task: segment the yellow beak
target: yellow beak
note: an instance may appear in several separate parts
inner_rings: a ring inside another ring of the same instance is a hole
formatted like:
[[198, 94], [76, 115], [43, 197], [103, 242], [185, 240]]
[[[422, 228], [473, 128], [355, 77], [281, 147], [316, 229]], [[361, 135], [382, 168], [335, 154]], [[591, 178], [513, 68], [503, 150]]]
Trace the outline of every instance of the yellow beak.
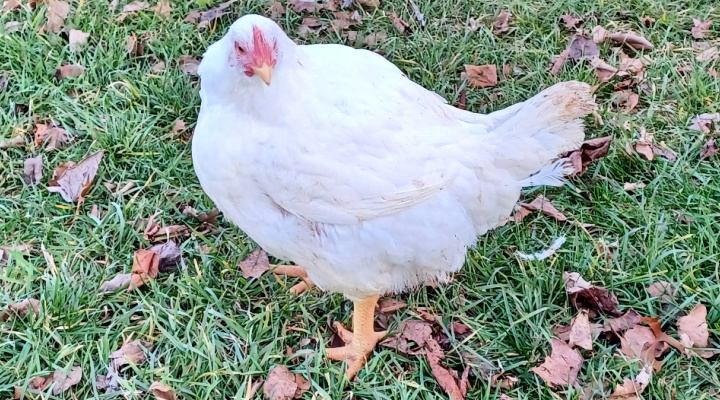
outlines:
[[271, 82], [272, 69], [273, 67], [269, 64], [265, 63], [260, 67], [252, 67], [253, 72], [257, 75], [269, 86]]

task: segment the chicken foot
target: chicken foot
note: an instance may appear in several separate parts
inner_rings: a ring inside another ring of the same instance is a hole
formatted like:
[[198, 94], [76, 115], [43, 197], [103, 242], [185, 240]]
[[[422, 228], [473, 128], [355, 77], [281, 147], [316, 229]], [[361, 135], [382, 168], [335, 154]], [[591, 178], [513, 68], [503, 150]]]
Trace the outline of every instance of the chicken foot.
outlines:
[[289, 277], [303, 278], [301, 282], [293, 286], [289, 289], [290, 293], [298, 295], [315, 286], [313, 282], [308, 277], [306, 270], [300, 266], [292, 265], [279, 265], [271, 264], [270, 268], [274, 274]]
[[365, 364], [367, 359], [376, 345], [387, 333], [387, 331], [377, 332], [374, 331], [374, 315], [375, 309], [379, 296], [372, 296], [359, 301], [354, 301], [353, 326], [354, 333], [347, 329], [339, 322], [335, 321], [334, 325], [340, 338], [347, 344], [345, 346], [333, 348], [326, 348], [326, 354], [329, 359], [337, 361], [345, 360], [347, 364], [346, 376], [351, 381]]

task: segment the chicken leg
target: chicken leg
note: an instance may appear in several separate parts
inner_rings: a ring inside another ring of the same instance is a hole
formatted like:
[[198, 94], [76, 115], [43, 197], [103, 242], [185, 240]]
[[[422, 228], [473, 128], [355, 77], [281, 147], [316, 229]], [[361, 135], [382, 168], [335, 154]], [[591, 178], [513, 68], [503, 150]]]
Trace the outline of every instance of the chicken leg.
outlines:
[[315, 286], [313, 282], [308, 277], [306, 270], [300, 266], [292, 265], [279, 265], [271, 264], [270, 268], [275, 275], [283, 275], [289, 277], [297, 277], [302, 278], [303, 281], [291, 287], [289, 292], [298, 295]]
[[377, 332], [374, 331], [374, 312], [379, 296], [372, 296], [359, 301], [354, 301], [353, 326], [354, 332], [349, 331], [341, 323], [336, 321], [334, 325], [340, 337], [347, 345], [335, 348], [326, 348], [326, 354], [329, 359], [337, 361], [346, 360], [347, 364], [346, 376], [351, 381], [365, 364], [368, 357], [376, 345], [387, 333], [387, 331]]

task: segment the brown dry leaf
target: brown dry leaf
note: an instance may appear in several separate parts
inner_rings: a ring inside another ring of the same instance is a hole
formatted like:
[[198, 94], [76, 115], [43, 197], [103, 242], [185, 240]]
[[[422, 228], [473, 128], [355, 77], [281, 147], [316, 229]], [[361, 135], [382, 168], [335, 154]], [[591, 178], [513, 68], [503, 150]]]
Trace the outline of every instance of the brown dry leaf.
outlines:
[[582, 365], [583, 359], [579, 352], [573, 349], [561, 340], [555, 339], [551, 339], [551, 343], [552, 349], [551, 353], [540, 366], [531, 368], [531, 371], [535, 373], [551, 387], [555, 388], [574, 385], [577, 381], [577, 377]]
[[634, 141], [634, 150], [639, 154], [643, 156], [646, 160], [651, 161], [653, 160], [655, 155], [658, 155], [672, 162], [676, 161], [677, 157], [672, 151], [662, 146], [655, 143], [653, 133], [648, 131], [643, 127], [639, 128], [641, 138]]
[[[707, 348], [709, 344], [709, 336], [708, 325], [706, 321], [707, 313], [706, 307], [699, 303], [688, 315], [678, 318], [677, 323], [679, 337], [681, 342], [686, 348], [690, 347], [701, 348]], [[713, 351], [693, 350], [694, 353], [703, 358], [710, 358], [717, 353]], [[687, 349], [688, 353], [691, 350]]]
[[45, 142], [45, 150], [50, 151], [62, 147], [71, 142], [72, 138], [66, 130], [57, 126], [55, 122], [52, 122], [49, 127], [47, 124], [35, 124], [35, 145], [40, 146]]
[[144, 10], [149, 8], [149, 4], [145, 2], [139, 1], [134, 1], [130, 3], [123, 7], [122, 11], [126, 13], [130, 13], [139, 11]]
[[622, 107], [622, 113], [627, 114], [635, 108], [639, 102], [639, 95], [631, 90], [622, 90], [614, 93], [612, 100], [614, 104]]
[[269, 9], [269, 14], [271, 19], [277, 21], [283, 16], [287, 13], [285, 7], [282, 2], [278, 1], [274, 1], [271, 5]]
[[[54, 375], [52, 374], [48, 376], [37, 376], [33, 378], [28, 382], [27, 389], [28, 389], [36, 394], [40, 392], [44, 392], [54, 381]], [[19, 400], [31, 398], [30, 394], [23, 392], [22, 387], [18, 386], [14, 386], [14, 399]]]
[[82, 75], [85, 71], [85, 67], [79, 64], [66, 64], [56, 68], [55, 77], [58, 81], [67, 78], [76, 78]]
[[24, 163], [24, 174], [23, 178], [26, 184], [32, 185], [36, 184], [41, 181], [42, 177], [43, 169], [43, 161], [42, 154], [35, 157], [27, 158]]
[[70, 10], [70, 6], [66, 1], [48, 0], [48, 8], [46, 13], [47, 21], [41, 29], [41, 32], [59, 33], [62, 29], [64, 25], [64, 22], [68, 15]]
[[149, 241], [154, 242], [161, 240], [167, 240], [174, 237], [186, 235], [188, 228], [183, 225], [174, 225], [162, 227], [156, 224], [154, 220], [157, 215], [157, 213], [148, 219], [147, 225], [142, 235]]
[[18, 0], [5, 0], [2, 7], [1, 11], [4, 13], [15, 10], [16, 9], [21, 7], [22, 3]]
[[71, 29], [68, 34], [69, 44], [69, 51], [76, 52], [82, 49], [87, 42], [87, 40], [90, 35], [89, 33], [85, 33], [79, 30]]
[[642, 393], [649, 383], [652, 377], [653, 369], [651, 365], [646, 365], [639, 373], [635, 380], [625, 377], [623, 383], [618, 385], [613, 393], [607, 399], [637, 400], [641, 400], [640, 394]]
[[98, 292], [113, 292], [125, 287], [129, 285], [131, 281], [132, 274], [129, 273], [125, 274], [119, 274], [114, 277], [110, 280], [103, 282], [98, 289]]
[[56, 168], [54, 176], [48, 188], [49, 191], [59, 193], [66, 202], [74, 202], [86, 195], [92, 184], [105, 152], [101, 150], [87, 157], [78, 163], [74, 165], [67, 167], [60, 166]]
[[642, 317], [638, 313], [633, 310], [630, 310], [618, 318], [608, 319], [606, 323], [602, 327], [603, 332], [611, 331], [618, 334], [634, 327], [641, 323]]
[[568, 345], [571, 347], [577, 346], [590, 351], [592, 350], [592, 331], [589, 320], [588, 313], [586, 310], [580, 310], [577, 316], [572, 321], [570, 326], [569, 339]]
[[560, 17], [560, 19], [568, 30], [572, 30], [578, 28], [579, 26], [583, 21], [583, 19], [567, 14], [565, 14]]
[[709, 32], [710, 26], [712, 22], [711, 20], [703, 21], [702, 20], [693, 18], [693, 25], [694, 25], [691, 29], [691, 33], [694, 38], [699, 39], [704, 38], [707, 33]]
[[655, 356], [661, 355], [666, 349], [665, 344], [669, 345], [675, 348], [683, 353], [687, 352], [682, 343], [663, 332], [658, 317], [642, 317], [641, 321], [649, 326], [655, 336], [656, 341], [659, 343], [664, 343], [662, 347], [658, 348], [656, 346]]
[[643, 188], [647, 185], [641, 182], [635, 183], [626, 182], [625, 184], [624, 182], [623, 189], [627, 192], [632, 192]]
[[445, 357], [443, 350], [433, 338], [428, 338], [425, 347], [425, 354], [431, 369], [432, 374], [436, 379], [438, 383], [449, 396], [451, 400], [463, 400], [467, 394], [469, 367], [466, 368], [461, 377], [458, 377], [457, 372], [444, 366], [442, 363]]
[[174, 123], [173, 127], [170, 133], [171, 136], [175, 136], [183, 132], [186, 128], [185, 122], [181, 119], [177, 119]]
[[711, 157], [718, 153], [719, 150], [720, 152], [720, 148], [717, 143], [715, 139], [711, 139], [704, 143], [704, 144], [702, 149], [700, 153], [700, 158], [702, 159], [706, 159]]
[[200, 21], [198, 25], [197, 24], [198, 28], [202, 28], [207, 27], [211, 23], [216, 20], [227, 14], [225, 10], [238, 0], [231, 0], [226, 2], [222, 3], [216, 7], [204, 12], [200, 12], [199, 17]]
[[53, 377], [55, 384], [53, 387], [52, 392], [53, 395], [57, 395], [62, 393], [66, 391], [71, 387], [79, 383], [82, 378], [82, 371], [81, 367], [77, 366], [71, 369], [69, 373], [66, 374], [65, 372], [59, 369], [56, 369], [53, 375]]
[[386, 314], [392, 313], [407, 306], [407, 303], [395, 299], [390, 297], [383, 297], [379, 299], [377, 307], [377, 311], [381, 313]]
[[647, 50], [655, 48], [652, 43], [642, 36], [631, 31], [625, 33], [611, 32], [606, 30], [601, 26], [597, 25], [593, 30], [593, 40], [595, 43], [599, 43], [607, 39], [609, 39], [615, 42], [627, 45], [635, 49], [642, 50]]
[[212, 225], [217, 225], [217, 218], [219, 215], [219, 209], [215, 208], [207, 212], [199, 212], [194, 208], [189, 205], [185, 205], [180, 207], [180, 211], [185, 215], [193, 217], [199, 220], [200, 222]]
[[159, 263], [158, 268], [159, 272], [165, 272], [165, 273], [174, 271], [176, 267], [181, 261], [181, 251], [177, 244], [173, 241], [166, 241], [168, 242], [153, 245], [146, 250], [156, 253], [159, 257]]
[[659, 298], [664, 301], [671, 301], [677, 297], [677, 291], [674, 285], [668, 282], [664, 281], [658, 281], [650, 285], [647, 289], [648, 293], [653, 297]]
[[151, 72], [156, 73], [160, 73], [166, 70], [166, 65], [164, 61], [159, 61], [159, 62], [152, 66], [151, 68]]
[[123, 344], [120, 349], [110, 354], [111, 366], [114, 370], [121, 366], [129, 364], [142, 364], [147, 360], [147, 356], [144, 350], [152, 351], [155, 345], [151, 342], [138, 339], [128, 343]]
[[[8, 34], [16, 32], [21, 30], [24, 24], [21, 22], [13, 21], [9, 21], [11, 22], [7, 22], [4, 26], [5, 32]], [[0, 92], [2, 91], [1, 89]]]
[[238, 267], [242, 272], [245, 279], [260, 277], [263, 273], [269, 269], [269, 260], [266, 252], [261, 249], [256, 249], [247, 255], [238, 265]]
[[461, 74], [461, 79], [466, 79], [472, 88], [482, 88], [495, 86], [498, 82], [497, 69], [495, 65], [469, 65], [465, 64], [465, 72]]
[[26, 144], [23, 136], [17, 135], [19, 136], [14, 136], [7, 139], [1, 140], [0, 141], [0, 149], [5, 150], [9, 148], [20, 148], [25, 147]]
[[131, 57], [141, 57], [144, 53], [144, 46], [141, 40], [140, 41], [134, 32], [126, 39], [126, 43], [124, 47]]
[[409, 24], [402, 19], [394, 12], [393, 11], [390, 15], [391, 18], [394, 26], [396, 27], [401, 34], [407, 32], [405, 31], [410, 31], [410, 27]]
[[324, 3], [313, 0], [288, 0], [287, 5], [292, 7], [293, 11], [297, 13], [301, 13], [306, 12], [311, 13], [325, 9], [326, 4], [331, 2]]
[[656, 21], [656, 19], [648, 16], [643, 16], [645, 17], [641, 17], [640, 20], [643, 24], [644, 26], [649, 27], [653, 26]]
[[705, 113], [696, 116], [691, 120], [691, 124], [689, 127], [690, 130], [693, 130], [708, 134], [715, 130], [716, 132], [720, 126], [720, 113]]
[[565, 272], [562, 276], [566, 286], [566, 290], [573, 305], [576, 309], [580, 309], [584, 308], [613, 316], [621, 316], [620, 312], [617, 310], [618, 302], [616, 296], [605, 288], [593, 285], [584, 280], [580, 274], [576, 272], [569, 273]]
[[196, 58], [187, 55], [183, 55], [177, 60], [180, 69], [183, 73], [193, 75], [197, 75], [200, 61]]
[[[380, 343], [383, 346], [391, 348], [404, 354], [414, 355], [422, 353], [426, 342], [431, 338], [433, 331], [431, 323], [423, 321], [412, 320], [408, 321], [404, 321], [401, 325], [398, 336], [389, 338]], [[410, 342], [414, 342], [416, 346], [411, 345]]]
[[607, 82], [620, 71], [613, 66], [607, 63], [603, 60], [597, 57], [590, 60], [591, 65], [595, 68], [595, 73], [601, 83]]
[[577, 62], [585, 58], [589, 60], [596, 59], [599, 55], [599, 49], [596, 43], [586, 36], [578, 35], [573, 40], [568, 47], [568, 56], [573, 60]]
[[8, 320], [12, 317], [23, 318], [30, 313], [31, 313], [35, 316], [39, 315], [40, 301], [31, 298], [15, 303], [8, 305], [7, 309], [0, 312], [0, 322], [4, 322]]
[[648, 327], [639, 325], [627, 330], [624, 335], [620, 338], [621, 342], [621, 346], [620, 351], [628, 357], [632, 359], [641, 359], [644, 352], [648, 347], [655, 343], [656, 338], [652, 330]]
[[10, 255], [9, 253], [10, 251], [19, 253], [30, 254], [32, 249], [32, 245], [28, 244], [22, 244], [20, 245], [0, 245], [0, 266], [5, 265], [8, 260]]
[[696, 58], [697, 61], [711, 61], [717, 59], [720, 53], [718, 49], [718, 46], [712, 46], [701, 52]]
[[509, 21], [512, 15], [511, 13], [506, 11], [502, 11], [496, 18], [493, 27], [493, 34], [499, 35], [509, 30]]
[[158, 400], [176, 400], [177, 396], [172, 388], [156, 381], [151, 384], [149, 388], [153, 393], [154, 397]]
[[270, 372], [263, 386], [263, 394], [266, 399], [271, 400], [289, 400], [293, 398], [300, 398], [305, 391], [309, 390], [310, 385], [308, 381], [304, 379], [301, 375], [291, 373], [285, 365], [278, 365]]
[[322, 23], [316, 18], [309, 17], [305, 17], [301, 23], [297, 28], [297, 32], [301, 37], [305, 37], [309, 34], [313, 34], [319, 32], [323, 27]]
[[559, 55], [555, 57], [551, 66], [550, 70], [550, 74], [554, 76], [557, 76], [562, 69], [569, 56], [569, 51], [570, 50], [566, 49]]
[[160, 258], [158, 254], [149, 250], [143, 249], [136, 251], [133, 257], [133, 261], [131, 283], [127, 291], [132, 291], [133, 289], [141, 287], [151, 279], [155, 279], [159, 271]]
[[567, 217], [556, 209], [548, 199], [542, 195], [538, 195], [531, 203], [520, 203], [520, 209], [514, 213], [514, 219], [518, 224], [522, 219], [533, 211], [539, 210], [544, 214], [557, 220], [558, 221], [563, 222], [567, 221]]
[[165, 19], [169, 19], [171, 15], [172, 8], [169, 2], [158, 2], [153, 8], [154, 13], [159, 17]]

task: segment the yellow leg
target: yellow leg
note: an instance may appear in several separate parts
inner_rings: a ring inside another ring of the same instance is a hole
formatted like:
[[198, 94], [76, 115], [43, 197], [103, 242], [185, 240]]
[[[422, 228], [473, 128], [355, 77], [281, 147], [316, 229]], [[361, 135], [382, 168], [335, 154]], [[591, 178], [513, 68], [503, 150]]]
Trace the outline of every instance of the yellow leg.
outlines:
[[349, 331], [340, 323], [336, 321], [334, 325], [336, 328], [340, 337], [347, 345], [335, 348], [327, 348], [326, 353], [329, 359], [337, 361], [346, 360], [347, 364], [346, 375], [350, 381], [360, 370], [364, 365], [367, 358], [373, 350], [376, 345], [387, 333], [386, 331], [380, 332], [374, 332], [374, 312], [379, 296], [374, 296], [358, 301], [354, 302], [353, 325], [354, 332]]
[[313, 282], [308, 278], [307, 273], [305, 269], [299, 266], [293, 265], [276, 265], [272, 264], [270, 267], [274, 274], [287, 276], [288, 277], [297, 277], [302, 278], [302, 282], [299, 283], [290, 288], [290, 292], [294, 294], [298, 295], [315, 286]]

